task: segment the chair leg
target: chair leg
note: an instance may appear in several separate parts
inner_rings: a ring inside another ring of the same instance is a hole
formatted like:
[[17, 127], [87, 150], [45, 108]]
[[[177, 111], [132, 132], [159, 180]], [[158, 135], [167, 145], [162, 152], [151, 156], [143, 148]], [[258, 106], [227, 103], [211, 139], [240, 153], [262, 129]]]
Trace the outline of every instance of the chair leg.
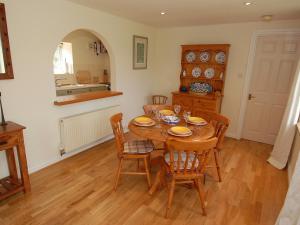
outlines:
[[203, 183], [205, 186], [206, 182], [206, 178], [207, 174], [205, 172], [203, 175]]
[[151, 155], [150, 153], [148, 159], [147, 157], [149, 168], [150, 174], [152, 170], [151, 165]]
[[164, 187], [168, 186], [166, 180], [166, 169], [163, 167], [161, 167], [161, 173], [160, 180], [160, 184]]
[[117, 172], [115, 180], [115, 184], [114, 189], [116, 191], [118, 184], [120, 176], [122, 166], [123, 158], [120, 158], [119, 161]]
[[214, 152], [214, 157], [217, 171], [219, 180], [219, 182], [223, 182], [222, 181], [221, 173], [219, 163], [218, 153], [216, 149]]
[[206, 214], [205, 203], [206, 205], [205, 197], [203, 191], [203, 187], [200, 181], [200, 179], [198, 179], [194, 182], [198, 185], [195, 185], [197, 190], [198, 190], [198, 192], [201, 204], [203, 214], [204, 216], [208, 215]]
[[137, 159], [137, 170], [138, 172], [140, 168], [139, 163], [139, 159]]
[[172, 179], [169, 191], [168, 198], [167, 208], [166, 211], [165, 218], [168, 218], [170, 209], [171, 207], [172, 202], [174, 194], [175, 184], [175, 180], [173, 177]]
[[149, 188], [151, 187], [151, 179], [149, 169], [148, 161], [148, 157], [146, 158], [144, 158], [145, 169], [146, 173], [147, 180]]

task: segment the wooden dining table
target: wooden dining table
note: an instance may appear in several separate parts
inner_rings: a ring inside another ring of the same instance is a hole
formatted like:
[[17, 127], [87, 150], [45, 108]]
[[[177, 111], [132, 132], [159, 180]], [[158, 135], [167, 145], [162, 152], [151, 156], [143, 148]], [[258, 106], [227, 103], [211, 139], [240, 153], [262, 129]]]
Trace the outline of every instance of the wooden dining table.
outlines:
[[[172, 125], [168, 124], [163, 121], [158, 121], [154, 118], [150, 118], [155, 121], [155, 125], [151, 126], [139, 126], [134, 123], [134, 119], [131, 120], [128, 126], [129, 130], [134, 134], [142, 138], [151, 140], [161, 142], [165, 144], [168, 138], [180, 140], [191, 141], [191, 142], [198, 141], [206, 140], [214, 136], [215, 130], [212, 124], [208, 123], [205, 125], [197, 125], [187, 124], [181, 116], [180, 121], [177, 125]], [[186, 137], [182, 137], [174, 136], [168, 133], [168, 130], [173, 126], [186, 126], [192, 131], [192, 135]], [[156, 175], [155, 181], [150, 190], [148, 191], [151, 196], [157, 188], [159, 184], [159, 179], [161, 171], [159, 170]]]
[[[213, 126], [209, 123], [203, 126], [188, 124], [186, 124], [183, 118], [180, 118], [180, 122], [176, 125], [172, 125], [168, 124], [161, 120], [162, 121], [157, 121], [156, 119], [152, 118], [155, 122], [155, 125], [151, 126], [141, 126], [135, 125], [134, 120], [134, 119], [131, 120], [128, 126], [129, 130], [136, 135], [143, 138], [161, 142], [166, 142], [168, 138], [171, 138], [181, 140], [183, 139], [187, 141], [200, 141], [208, 139], [214, 136], [215, 131]], [[173, 126], [187, 126], [192, 131], [192, 135], [187, 137], [180, 137], [174, 136], [168, 133], [168, 129], [169, 129]]]

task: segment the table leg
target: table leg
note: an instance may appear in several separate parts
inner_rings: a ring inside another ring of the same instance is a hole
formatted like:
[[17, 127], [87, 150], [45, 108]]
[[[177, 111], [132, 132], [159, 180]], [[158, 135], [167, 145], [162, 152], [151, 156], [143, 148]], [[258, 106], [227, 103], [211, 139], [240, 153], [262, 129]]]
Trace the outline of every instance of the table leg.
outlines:
[[151, 195], [156, 191], [159, 186], [165, 186], [165, 172], [164, 163], [164, 159], [161, 155], [160, 157], [157, 157], [157, 161], [159, 162], [160, 167], [156, 174], [155, 179], [155, 180], [148, 193], [150, 194], [148, 195]]
[[10, 174], [10, 176], [12, 183], [17, 184], [18, 182], [18, 175], [17, 170], [15, 157], [13, 148], [12, 148], [5, 150], [6, 154], [7, 160], [9, 172]]
[[148, 195], [153, 195], [153, 194], [157, 189], [160, 184], [161, 176], [162, 172], [160, 169], [156, 174], [155, 180], [148, 193], [150, 194]]
[[30, 186], [30, 182], [28, 172], [26, 156], [24, 142], [23, 138], [23, 134], [21, 132], [19, 140], [17, 147], [17, 150], [19, 162], [21, 176], [22, 180], [22, 184], [24, 185], [24, 192], [30, 192], [31, 188]]

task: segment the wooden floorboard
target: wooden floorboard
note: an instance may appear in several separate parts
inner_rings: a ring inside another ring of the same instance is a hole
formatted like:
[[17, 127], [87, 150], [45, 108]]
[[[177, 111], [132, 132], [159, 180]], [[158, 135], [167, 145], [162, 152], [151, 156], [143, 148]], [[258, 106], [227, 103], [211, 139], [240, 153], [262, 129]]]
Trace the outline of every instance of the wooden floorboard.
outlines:
[[[213, 176], [208, 178], [206, 183], [207, 197], [207, 217], [202, 216], [198, 196], [195, 190], [180, 186], [176, 187], [169, 220], [164, 218], [167, 195], [166, 190], [160, 190], [153, 196], [148, 195], [146, 178], [139, 176], [122, 176], [117, 192], [113, 192], [113, 181], [117, 164], [114, 142], [110, 141], [48, 167], [31, 175], [32, 192], [26, 195], [18, 194], [0, 203], [0, 225], [42, 224], [53, 225], [68, 224], [72, 225], [76, 224], [91, 225], [95, 224], [138, 225], [216, 225], [273, 225], [282, 206], [288, 185], [286, 171], [280, 171], [274, 168], [266, 162], [272, 147], [268, 145], [244, 140], [239, 141], [227, 138], [222, 153], [223, 183], [215, 182], [216, 174], [213, 168], [210, 172]], [[126, 168], [136, 169], [136, 163], [127, 163]]]

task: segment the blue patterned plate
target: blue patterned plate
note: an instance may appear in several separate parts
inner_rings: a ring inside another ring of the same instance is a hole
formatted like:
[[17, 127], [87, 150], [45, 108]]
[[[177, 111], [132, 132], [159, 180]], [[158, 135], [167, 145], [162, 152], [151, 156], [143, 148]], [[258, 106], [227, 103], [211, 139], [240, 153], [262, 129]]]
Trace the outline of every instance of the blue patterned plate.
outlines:
[[194, 52], [190, 51], [187, 55], [186, 53], [185, 59], [186, 57], [186, 61], [189, 63], [193, 63], [191, 62], [195, 61], [196, 57], [196, 54]]
[[192, 83], [190, 87], [190, 89], [192, 92], [199, 93], [211, 93], [213, 90], [212, 86], [210, 84], [206, 83], [202, 83], [194, 82], [196, 83]]
[[201, 52], [200, 55], [200, 61], [203, 62], [208, 62], [210, 58], [210, 56], [209, 52], [203, 51], [205, 52]]
[[201, 74], [201, 69], [198, 67], [194, 67], [192, 71], [192, 76], [196, 78], [198, 78]]
[[222, 52], [218, 52], [215, 57], [216, 62], [219, 64], [224, 64], [226, 59], [226, 57], [225, 53], [221, 51]]
[[180, 122], [180, 119], [176, 116], [164, 116], [163, 115], [162, 120], [168, 124], [176, 124]]
[[207, 68], [204, 73], [204, 74], [207, 79], [209, 79], [213, 78], [215, 74], [215, 70], [212, 68]]

